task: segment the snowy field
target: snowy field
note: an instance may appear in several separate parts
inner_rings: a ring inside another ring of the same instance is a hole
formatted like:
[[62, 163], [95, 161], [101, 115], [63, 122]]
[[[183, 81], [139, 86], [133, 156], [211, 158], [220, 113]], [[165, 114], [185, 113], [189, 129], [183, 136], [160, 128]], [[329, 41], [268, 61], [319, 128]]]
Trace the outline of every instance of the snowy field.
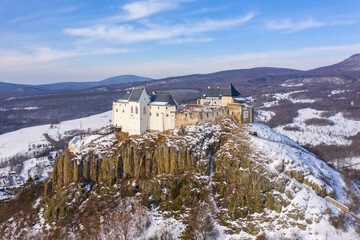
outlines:
[[0, 162], [16, 155], [20, 155], [25, 154], [29, 151], [29, 146], [33, 145], [44, 144], [48, 143], [44, 135], [47, 134], [55, 140], [59, 140], [62, 136], [66, 135], [66, 132], [73, 130], [80, 129], [80, 125], [83, 130], [94, 130], [102, 128], [109, 125], [112, 117], [112, 111], [108, 111], [103, 113], [84, 118], [83, 118], [61, 122], [60, 124], [55, 125], [51, 128], [50, 124], [26, 128], [11, 132], [0, 135]]
[[[81, 125], [83, 130], [97, 130], [109, 125], [112, 117], [112, 111], [108, 111], [103, 113], [84, 118], [67, 121], [62, 122], [52, 127], [49, 125], [44, 125], [26, 128], [0, 135], [0, 162], [5, 161], [14, 156], [31, 156], [34, 151], [39, 151], [47, 147], [49, 143], [43, 134], [48, 134], [53, 140], [59, 140], [63, 137], [68, 135], [67, 131], [78, 130]], [[51, 174], [53, 167], [53, 162], [47, 157], [42, 157], [38, 158], [32, 157], [28, 157], [30, 158], [22, 162], [21, 170], [20, 173], [16, 172], [9, 166], [7, 166], [0, 168], [0, 200], [12, 197], [12, 193], [9, 189], [20, 187], [31, 177], [34, 179], [41, 180], [46, 178]], [[56, 154], [54, 151], [52, 155]]]
[[257, 117], [257, 121], [264, 122], [268, 122], [274, 115], [275, 117], [275, 112], [271, 111], [260, 110], [256, 110], [257, 114], [256, 119]]
[[313, 103], [317, 100], [311, 99], [300, 99], [291, 97], [292, 94], [306, 92], [306, 90], [299, 90], [295, 91], [291, 91], [286, 93], [282, 93], [266, 94], [266, 96], [271, 96], [276, 99], [275, 100], [270, 102], [264, 102], [262, 108], [267, 108], [278, 105], [280, 100], [286, 99], [294, 103]]
[[[275, 128], [275, 130], [289, 137], [293, 140], [303, 145], [308, 145], [308, 144], [313, 146], [321, 144], [332, 145], [350, 145], [352, 141], [345, 138], [356, 135], [360, 130], [360, 121], [356, 121], [345, 118], [342, 113], [338, 113], [333, 116], [328, 118], [320, 117], [322, 111], [314, 110], [316, 109], [307, 108], [305, 109], [301, 109], [298, 111], [299, 115], [295, 118], [293, 123], [288, 124]], [[334, 122], [334, 126], [322, 126], [306, 125], [305, 121], [312, 118], [328, 119]], [[283, 128], [288, 126], [289, 127], [299, 127], [301, 131], [288, 131]]]

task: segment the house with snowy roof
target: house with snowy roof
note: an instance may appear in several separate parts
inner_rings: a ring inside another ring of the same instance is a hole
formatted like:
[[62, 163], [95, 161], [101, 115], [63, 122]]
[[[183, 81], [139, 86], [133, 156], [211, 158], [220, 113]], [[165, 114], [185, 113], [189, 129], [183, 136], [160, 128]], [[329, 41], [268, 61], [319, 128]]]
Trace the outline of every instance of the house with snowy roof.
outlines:
[[169, 93], [153, 92], [152, 94], [148, 94], [144, 88], [135, 88], [128, 91], [121, 97], [117, 101], [113, 102], [113, 126], [120, 129], [124, 132], [127, 132], [131, 135], [138, 135], [143, 133], [148, 130], [154, 130], [163, 131], [175, 128], [175, 117], [177, 109], [177, 102]]

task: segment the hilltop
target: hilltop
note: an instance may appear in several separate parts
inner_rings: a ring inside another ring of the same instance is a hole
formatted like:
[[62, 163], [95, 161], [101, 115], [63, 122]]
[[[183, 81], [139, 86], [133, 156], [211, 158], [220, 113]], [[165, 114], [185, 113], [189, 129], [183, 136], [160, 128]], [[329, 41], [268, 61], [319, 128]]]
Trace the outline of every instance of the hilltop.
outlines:
[[45, 185], [45, 194], [36, 194], [29, 201], [34, 210], [15, 214], [9, 220], [3, 215], [0, 227], [1, 235], [10, 238], [15, 236], [34, 239], [43, 238], [119, 238], [125, 236], [132, 239], [166, 237], [189, 239], [205, 237], [211, 239], [228, 239], [232, 238], [253, 239], [257, 237], [295, 239], [334, 238], [358, 239], [359, 226], [351, 216], [343, 213], [323, 198], [329, 196], [346, 205], [356, 214], [360, 193], [358, 187], [318, 158], [286, 137], [259, 123], [238, 125], [230, 119], [225, 119], [220, 122], [186, 126], [163, 132], [149, 132], [142, 135], [129, 137], [123, 133], [111, 133], [100, 136], [79, 153], [74, 153], [69, 150], [64, 151], [57, 159], [50, 179]]

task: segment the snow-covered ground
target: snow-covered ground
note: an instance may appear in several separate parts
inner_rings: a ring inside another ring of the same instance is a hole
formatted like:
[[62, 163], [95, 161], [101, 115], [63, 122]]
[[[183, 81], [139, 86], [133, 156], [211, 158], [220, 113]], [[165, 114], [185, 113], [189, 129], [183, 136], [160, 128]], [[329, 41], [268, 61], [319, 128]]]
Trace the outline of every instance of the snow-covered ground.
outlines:
[[[301, 109], [297, 112], [299, 113], [292, 123], [277, 127], [275, 130], [289, 137], [293, 140], [303, 145], [308, 145], [308, 144], [313, 146], [321, 144], [334, 145], [347, 145], [351, 144], [351, 140], [345, 138], [347, 137], [355, 135], [360, 131], [360, 121], [351, 120], [344, 117], [342, 113], [338, 113], [335, 115], [328, 118], [321, 117], [322, 111], [314, 110], [316, 109], [307, 108], [305, 109]], [[328, 119], [334, 122], [334, 126], [322, 126], [306, 125], [305, 121], [312, 118]], [[301, 131], [288, 131], [283, 128], [288, 126], [289, 127], [299, 127]]]
[[[353, 158], [349, 158], [341, 159], [342, 160], [338, 163], [342, 163], [338, 165], [340, 166], [338, 167], [351, 167], [351, 168], [360, 170], [360, 157], [351, 157]], [[336, 161], [335, 164], [337, 164]]]
[[274, 115], [275, 117], [275, 112], [262, 110], [256, 110], [257, 114], [256, 119], [257, 117], [257, 121], [264, 122], [268, 122]]
[[330, 97], [333, 95], [339, 94], [351, 91], [349, 90], [332, 90], [330, 94], [327, 96]]
[[[306, 92], [306, 90], [298, 90], [296, 91], [292, 91], [284, 93], [278, 93], [270, 94], [276, 100], [269, 102], [267, 102], [263, 103], [262, 108], [267, 108], [278, 105], [280, 100], [286, 99], [293, 102], [294, 103], [312, 103], [316, 101], [317, 100], [311, 99], [302, 99], [294, 98], [290, 95], [297, 93]], [[269, 94], [267, 94], [265, 95], [269, 96]]]
[[[254, 123], [250, 126], [250, 130], [256, 132], [258, 136], [251, 136], [252, 147], [258, 150], [268, 158], [273, 160], [267, 165], [276, 172], [276, 166], [280, 165], [284, 166], [283, 172], [290, 171], [297, 171], [303, 173], [305, 177], [304, 182], [306, 181], [321, 186], [325, 187], [328, 194], [334, 193], [338, 201], [343, 204], [348, 204], [348, 200], [345, 196], [344, 191], [346, 185], [340, 174], [315, 156], [304, 149], [286, 137], [282, 135], [263, 124]], [[340, 232], [329, 224], [329, 218], [323, 217], [324, 210], [329, 208], [334, 212], [339, 213], [342, 211], [319, 196], [309, 187], [291, 179], [290, 188], [295, 189], [296, 194], [294, 198], [290, 200], [290, 204], [279, 213], [270, 210], [267, 215], [273, 215], [277, 221], [289, 221], [289, 213], [305, 209], [304, 220], [297, 222], [307, 226], [305, 232], [299, 232], [296, 227], [291, 227], [287, 229], [272, 229], [276, 231], [269, 231], [269, 235], [277, 238], [282, 235], [287, 238], [292, 239], [291, 235], [295, 232], [300, 233], [300, 239], [358, 239], [354, 229], [350, 229], [346, 232]], [[285, 195], [282, 198], [287, 199]], [[356, 192], [358, 196], [360, 192]], [[264, 225], [265, 228], [269, 227]]]
[[281, 84], [280, 86], [285, 87], [300, 87], [304, 85], [304, 83], [297, 83], [299, 84], [293, 83], [283, 83], [285, 84]]
[[[72, 135], [69, 132], [73, 130], [79, 130], [81, 125], [83, 130], [89, 130], [91, 131], [100, 129], [110, 125], [112, 115], [112, 111], [108, 111], [103, 113], [84, 118], [67, 121], [62, 122], [52, 127], [49, 125], [44, 125], [26, 128], [0, 135], [0, 163], [10, 159], [11, 157], [22, 156], [26, 156], [29, 158], [23, 161], [19, 166], [21, 166], [20, 173], [14, 171], [14, 169], [6, 165], [0, 169], [0, 200], [12, 197], [12, 194], [6, 189], [19, 187], [27, 181], [29, 177], [40, 180], [47, 178], [50, 174], [53, 168], [53, 161], [47, 157], [32, 157], [48, 147], [50, 144], [46, 139], [44, 134], [47, 134], [56, 141], [66, 136]], [[51, 155], [55, 155], [57, 153], [52, 151]]]
[[83, 130], [94, 130], [102, 128], [106, 126], [110, 125], [110, 121], [112, 117], [112, 111], [108, 111], [103, 113], [84, 118], [77, 119], [73, 120], [65, 121], [53, 126], [53, 128], [51, 128], [50, 124], [26, 128], [11, 132], [0, 135], [0, 162], [16, 155], [20, 155], [25, 154], [29, 151], [29, 146], [41, 144], [47, 144], [48, 142], [43, 134], [47, 134], [55, 140], [58, 140], [65, 135], [67, 131], [79, 129], [81, 126]]

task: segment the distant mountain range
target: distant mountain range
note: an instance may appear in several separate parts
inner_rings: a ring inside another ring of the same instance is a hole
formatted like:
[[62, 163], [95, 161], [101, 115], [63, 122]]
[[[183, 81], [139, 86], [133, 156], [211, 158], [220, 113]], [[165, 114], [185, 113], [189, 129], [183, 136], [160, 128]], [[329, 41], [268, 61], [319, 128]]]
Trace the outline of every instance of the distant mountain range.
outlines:
[[153, 79], [144, 77], [132, 75], [120, 75], [122, 76], [117, 76], [105, 79], [100, 81], [90, 82], [62, 82], [50, 84], [35, 85], [17, 84], [12, 83], [0, 82], [0, 93], [3, 97], [28, 95], [39, 94], [46, 92], [60, 91], [67, 90], [81, 90], [88, 89], [96, 87], [106, 86], [118, 84], [124, 84], [136, 82], [150, 81]]
[[262, 67], [246, 69], [229, 70], [206, 74], [196, 74], [183, 76], [171, 77], [159, 80], [155, 80], [152, 82], [145, 85], [148, 86], [155, 86], [160, 87], [166, 83], [168, 85], [172, 87], [179, 86], [191, 86], [202, 87], [205, 85], [225, 86], [230, 83], [244, 87], [256, 87], [271, 84], [281, 83], [288, 80], [297, 82], [320, 83], [330, 83], [328, 82], [343, 84], [360, 80], [360, 54], [356, 54], [339, 63], [306, 71], [285, 68]]
[[68, 91], [79, 91], [106, 86], [104, 87], [115, 86], [109, 88], [116, 89], [123, 88], [122, 84], [129, 84], [126, 87], [136, 86], [140, 83], [150, 89], [158, 87], [163, 88], [186, 86], [200, 87], [206, 85], [225, 85], [231, 82], [245, 87], [273, 83], [279, 81], [289, 80], [297, 82], [307, 81], [308, 82], [324, 82], [329, 81], [341, 83], [353, 82], [360, 80], [360, 54], [356, 54], [339, 63], [306, 71], [284, 68], [262, 67], [247, 69], [243, 69], [229, 70], [206, 74], [196, 74], [181, 76], [171, 77], [155, 80], [149, 78], [132, 75], [125, 75], [117, 76], [94, 82], [63, 82], [50, 84], [36, 85], [14, 84], [12, 83], [0, 82], [0, 98], [5, 98], [9, 97], [38, 95]]

